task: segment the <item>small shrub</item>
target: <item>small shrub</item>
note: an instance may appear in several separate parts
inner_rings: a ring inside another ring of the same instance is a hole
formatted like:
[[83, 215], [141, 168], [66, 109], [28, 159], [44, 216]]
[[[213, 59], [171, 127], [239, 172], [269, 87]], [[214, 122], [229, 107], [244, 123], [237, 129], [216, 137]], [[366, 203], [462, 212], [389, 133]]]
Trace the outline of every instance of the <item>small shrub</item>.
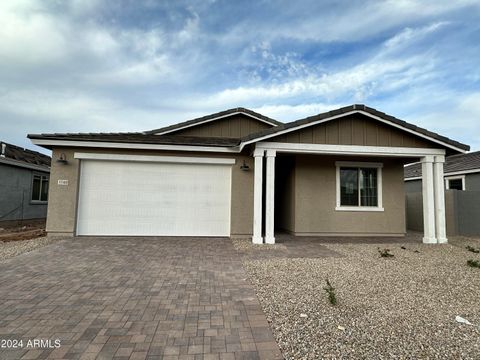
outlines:
[[480, 250], [470, 246], [466, 246], [466, 249], [471, 252], [476, 253], [480, 253]]
[[336, 295], [335, 293], [335, 289], [331, 284], [329, 281], [328, 277], [326, 280], [326, 284], [327, 286], [323, 289], [327, 292], [329, 300], [329, 301], [332, 305], [336, 305], [337, 303]]
[[380, 250], [382, 249], [378, 249], [378, 251], [381, 257], [389, 258], [394, 257], [394, 255], [390, 253], [390, 249], [384, 248], [386, 249]]
[[470, 260], [467, 261], [467, 265], [471, 267], [478, 268], [480, 268], [480, 261], [470, 259]]

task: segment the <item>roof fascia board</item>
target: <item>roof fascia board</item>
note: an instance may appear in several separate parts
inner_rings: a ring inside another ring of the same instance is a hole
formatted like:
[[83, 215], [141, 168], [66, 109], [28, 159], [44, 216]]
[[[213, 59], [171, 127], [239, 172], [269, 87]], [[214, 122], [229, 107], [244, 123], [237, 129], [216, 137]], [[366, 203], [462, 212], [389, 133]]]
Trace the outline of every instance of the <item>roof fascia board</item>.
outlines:
[[29, 169], [34, 170], [46, 172], [50, 172], [50, 167], [43, 166], [39, 165], [31, 164], [16, 160], [7, 158], [0, 157], [0, 163], [6, 164], [8, 165], [20, 167]]
[[341, 145], [319, 144], [306, 144], [267, 142], [261, 142], [256, 145], [256, 149], [270, 149], [278, 151], [276, 152], [295, 153], [324, 154], [349, 155], [356, 155], [361, 154], [370, 156], [410, 157], [439, 156], [445, 155], [445, 149], [419, 148], [397, 147], [357, 146], [359, 145]]
[[473, 169], [469, 170], [459, 171], [444, 173], [444, 176], [459, 175], [467, 174], [478, 173], [480, 172], [480, 169]]
[[238, 146], [234, 147], [225, 147], [203, 146], [174, 145], [156, 144], [130, 143], [106, 142], [82, 141], [56, 140], [40, 139], [31, 139], [33, 144], [41, 146], [55, 146], [78, 147], [112, 148], [131, 149], [154, 150], [190, 151], [212, 152], [236, 153], [240, 152]]
[[163, 135], [174, 132], [201, 125], [227, 117], [232, 117], [230, 116], [241, 114], [262, 122], [266, 123], [273, 126], [279, 126], [276, 124], [268, 121], [242, 111], [238, 111], [233, 113], [232, 113], [220, 116], [219, 116], [199, 122], [182, 126], [177, 128], [164, 131], [156, 132], [155, 131], [154, 135]]
[[350, 115], [354, 114], [359, 113], [382, 122], [386, 124], [397, 128], [441, 145], [452, 149], [461, 153], [467, 153], [467, 151], [446, 143], [442, 141], [428, 136], [389, 121], [375, 115], [373, 115], [365, 111], [356, 109], [345, 113], [332, 116], [328, 118], [322, 119], [287, 129], [272, 134], [266, 135], [263, 137], [247, 141], [240, 144], [241, 149], [246, 145], [256, 142], [264, 140], [270, 138], [282, 135], [290, 132], [299, 130], [308, 127], [313, 126]]

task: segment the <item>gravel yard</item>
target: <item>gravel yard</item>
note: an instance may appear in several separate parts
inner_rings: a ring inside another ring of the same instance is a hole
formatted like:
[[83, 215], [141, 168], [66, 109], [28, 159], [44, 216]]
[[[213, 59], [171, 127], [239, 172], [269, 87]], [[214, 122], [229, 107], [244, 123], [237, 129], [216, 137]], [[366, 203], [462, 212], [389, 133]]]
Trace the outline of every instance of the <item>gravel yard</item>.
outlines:
[[[467, 259], [480, 260], [480, 254], [468, 251], [465, 247], [470, 246], [480, 250], [480, 239], [458, 237], [450, 239], [449, 245], [436, 246], [410, 242], [383, 244], [321, 244], [344, 257], [305, 258], [269, 257], [248, 256], [243, 252], [245, 268], [266, 314], [278, 343], [286, 359], [340, 358], [433, 358], [478, 359], [480, 352], [480, 269], [467, 266]], [[334, 287], [338, 302], [336, 306], [332, 306], [324, 289], [327, 276]], [[379, 249], [389, 248], [393, 258], [380, 257]], [[461, 316], [475, 325], [468, 325], [456, 322], [455, 316]]]
[[0, 241], [0, 261], [6, 259], [25, 253], [50, 244], [60, 240], [56, 238], [38, 237], [34, 239], [26, 240], [22, 240], [3, 242]]

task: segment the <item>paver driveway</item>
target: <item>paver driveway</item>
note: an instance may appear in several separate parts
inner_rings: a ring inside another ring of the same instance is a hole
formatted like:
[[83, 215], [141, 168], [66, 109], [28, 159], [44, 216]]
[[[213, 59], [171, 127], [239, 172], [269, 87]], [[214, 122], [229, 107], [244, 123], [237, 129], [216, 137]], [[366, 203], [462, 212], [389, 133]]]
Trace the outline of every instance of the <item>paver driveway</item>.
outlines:
[[[228, 239], [184, 238], [77, 238], [63, 241], [0, 263], [0, 339], [24, 339], [24, 349], [11, 350], [1, 349], [0, 359], [28, 359], [54, 358], [77, 359], [159, 359], [231, 359], [282, 358], [259, 303], [242, 267], [241, 260]], [[61, 347], [54, 349], [25, 348], [27, 340], [40, 339], [61, 339]]]

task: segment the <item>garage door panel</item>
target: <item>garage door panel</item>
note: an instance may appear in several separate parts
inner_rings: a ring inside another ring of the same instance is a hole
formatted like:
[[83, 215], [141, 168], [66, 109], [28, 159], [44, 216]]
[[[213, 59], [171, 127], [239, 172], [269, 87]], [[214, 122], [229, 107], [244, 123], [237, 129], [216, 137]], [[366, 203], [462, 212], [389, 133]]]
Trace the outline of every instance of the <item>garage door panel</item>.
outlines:
[[153, 235], [176, 236], [230, 236], [231, 167], [224, 165], [153, 163], [144, 163], [88, 160], [82, 162], [79, 198], [77, 234], [82, 235]]

